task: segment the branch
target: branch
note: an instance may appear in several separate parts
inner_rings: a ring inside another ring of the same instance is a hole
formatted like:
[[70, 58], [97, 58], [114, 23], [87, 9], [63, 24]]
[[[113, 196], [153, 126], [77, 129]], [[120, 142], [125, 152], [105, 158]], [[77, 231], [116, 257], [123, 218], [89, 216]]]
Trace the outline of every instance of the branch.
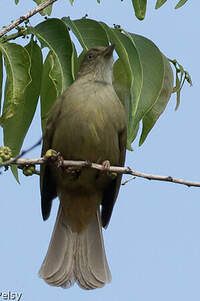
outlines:
[[17, 19], [7, 26], [4, 27], [0, 32], [0, 37], [1, 37], [6, 34], [6, 33], [10, 31], [20, 24], [34, 15], [41, 11], [45, 8], [57, 1], [58, 0], [51, 0], [44, 2], [39, 5], [35, 8], [29, 11], [29, 12], [22, 16]]
[[[134, 176], [131, 180], [136, 177], [139, 177], [144, 178], [149, 180], [153, 180], [169, 182], [185, 185], [189, 187], [191, 186], [196, 187], [200, 187], [200, 182], [186, 181], [186, 180], [174, 178], [170, 176], [164, 176], [158, 175], [148, 174], [133, 170], [128, 167], [125, 167], [111, 166], [108, 168], [106, 168], [102, 165], [96, 163], [92, 163], [87, 161], [79, 161], [65, 160], [61, 162], [61, 165], [59, 161], [59, 166], [64, 167], [73, 167], [73, 170], [79, 169], [82, 167], [84, 167], [96, 169], [102, 171], [107, 171], [119, 174], [126, 174]], [[47, 159], [44, 157], [37, 159], [25, 159], [27, 158], [21, 159], [11, 159], [2, 163], [2, 166], [8, 166], [12, 164], [19, 165], [32, 165], [39, 164], [39, 165], [43, 164], [47, 162]], [[124, 185], [130, 181], [128, 180], [121, 184]], [[36, 173], [39, 174], [39, 172]]]

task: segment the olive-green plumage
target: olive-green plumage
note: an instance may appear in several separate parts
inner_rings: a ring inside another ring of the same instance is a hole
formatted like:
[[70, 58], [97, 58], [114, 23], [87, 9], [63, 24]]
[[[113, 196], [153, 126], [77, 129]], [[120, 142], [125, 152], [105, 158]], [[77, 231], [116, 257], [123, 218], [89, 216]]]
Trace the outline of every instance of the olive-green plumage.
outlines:
[[[83, 168], [79, 171], [71, 174], [63, 169], [59, 169], [52, 165], [41, 167], [41, 190], [43, 219], [47, 219], [50, 213], [52, 199], [58, 196], [60, 200], [60, 206], [56, 224], [48, 252], [40, 272], [41, 277], [49, 284], [59, 286], [70, 286], [75, 280], [82, 287], [88, 289], [99, 287], [110, 281], [110, 274], [105, 255], [101, 230], [101, 223], [104, 227], [108, 224], [120, 185], [121, 179], [120, 174], [114, 179], [107, 173], [88, 168]], [[123, 166], [125, 158], [126, 142], [126, 123], [124, 109], [112, 86], [112, 68], [113, 62], [112, 53], [114, 49], [114, 45], [107, 47], [98, 47], [90, 49], [86, 54], [81, 64], [77, 79], [56, 101], [49, 115], [44, 136], [42, 155], [50, 148], [60, 152], [63, 158], [67, 160], [88, 160], [92, 162], [102, 163], [107, 160], [113, 165]], [[101, 222], [99, 215], [99, 205], [103, 206], [101, 212]], [[66, 239], [66, 244], [62, 241]]]

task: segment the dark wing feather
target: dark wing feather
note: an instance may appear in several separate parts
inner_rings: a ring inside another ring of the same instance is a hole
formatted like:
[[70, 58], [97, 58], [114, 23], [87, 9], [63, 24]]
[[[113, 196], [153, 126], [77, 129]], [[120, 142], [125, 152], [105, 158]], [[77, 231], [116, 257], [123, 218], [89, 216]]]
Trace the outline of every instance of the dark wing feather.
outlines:
[[42, 214], [43, 220], [47, 220], [50, 214], [52, 204], [52, 200], [57, 197], [57, 194], [55, 182], [51, 174], [50, 168], [47, 164], [44, 169], [43, 180], [43, 184], [41, 190], [41, 204]]
[[[56, 186], [55, 182], [51, 173], [50, 166], [47, 164], [42, 164], [40, 168], [40, 180], [41, 200], [41, 207], [43, 220], [49, 219], [48, 218], [50, 214], [52, 204], [52, 200], [57, 196]], [[47, 150], [51, 148], [51, 139], [49, 135], [47, 128], [46, 130], [43, 139], [42, 156], [44, 156], [47, 151]]]
[[[102, 225], [105, 229], [107, 227], [111, 217], [113, 208], [118, 194], [121, 182], [122, 175], [118, 174], [116, 178], [111, 182], [105, 190], [104, 193], [102, 203], [101, 202], [102, 208], [101, 213]], [[119, 133], [119, 147], [120, 155], [119, 166], [124, 166], [126, 149], [127, 137], [127, 132], [126, 127], [124, 130]]]
[[[41, 205], [42, 215], [44, 220], [48, 219], [48, 218], [50, 214], [52, 204], [52, 200], [57, 197], [56, 183], [52, 174], [50, 166], [47, 164], [42, 164], [40, 170], [40, 179], [41, 201]], [[53, 136], [54, 134], [54, 130], [56, 126], [56, 121], [60, 114], [62, 106], [62, 97], [58, 97], [49, 115], [45, 131], [43, 138], [42, 155], [43, 156], [46, 154], [47, 150], [51, 149]]]

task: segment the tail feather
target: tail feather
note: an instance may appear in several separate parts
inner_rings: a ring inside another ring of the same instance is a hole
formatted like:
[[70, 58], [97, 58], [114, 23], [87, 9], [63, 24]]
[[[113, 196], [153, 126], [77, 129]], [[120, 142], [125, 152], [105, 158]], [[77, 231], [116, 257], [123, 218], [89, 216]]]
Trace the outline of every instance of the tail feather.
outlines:
[[63, 281], [63, 277], [69, 280], [66, 283], [66, 287], [70, 287], [74, 284], [73, 273], [73, 255], [75, 246], [75, 242], [76, 238], [74, 237], [78, 234], [72, 232], [64, 222], [64, 218], [63, 213], [61, 206], [60, 206], [57, 217], [49, 247], [45, 258], [41, 267], [39, 271], [39, 276], [45, 280], [49, 284], [55, 286], [61, 286]]
[[79, 286], [83, 287], [87, 289], [91, 289], [104, 286], [104, 284], [111, 281], [111, 277], [109, 269], [106, 258], [103, 241], [99, 212], [97, 214], [88, 227], [87, 230], [79, 234], [77, 238], [78, 242], [77, 251], [78, 253], [75, 260], [75, 278]]
[[87, 228], [87, 229], [79, 233], [73, 233], [65, 221], [65, 217], [62, 210], [61, 206], [60, 206], [56, 222], [49, 247], [47, 254], [41, 267], [39, 273], [40, 277], [44, 279], [49, 284], [55, 286], [69, 287], [73, 285], [75, 280], [79, 286], [85, 289], [92, 289], [104, 286], [106, 283], [111, 281], [111, 277], [110, 272], [106, 258], [104, 247], [99, 210]]

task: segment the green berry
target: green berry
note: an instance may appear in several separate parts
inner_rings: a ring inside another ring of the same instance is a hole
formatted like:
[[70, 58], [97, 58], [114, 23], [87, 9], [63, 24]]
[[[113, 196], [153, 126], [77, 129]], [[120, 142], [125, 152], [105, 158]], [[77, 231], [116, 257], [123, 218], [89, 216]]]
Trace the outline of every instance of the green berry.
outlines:
[[24, 167], [23, 170], [23, 174], [26, 176], [30, 176], [34, 174], [35, 172], [35, 165], [28, 165]]
[[32, 173], [36, 172], [35, 171], [35, 165], [30, 165], [29, 168]]
[[0, 147], [0, 157], [4, 160], [2, 161], [6, 161], [9, 160], [12, 156], [12, 152], [10, 148], [6, 146], [2, 147]]
[[29, 168], [25, 168], [24, 170], [23, 168], [23, 174], [26, 176], [31, 176], [33, 174], [31, 170]]

